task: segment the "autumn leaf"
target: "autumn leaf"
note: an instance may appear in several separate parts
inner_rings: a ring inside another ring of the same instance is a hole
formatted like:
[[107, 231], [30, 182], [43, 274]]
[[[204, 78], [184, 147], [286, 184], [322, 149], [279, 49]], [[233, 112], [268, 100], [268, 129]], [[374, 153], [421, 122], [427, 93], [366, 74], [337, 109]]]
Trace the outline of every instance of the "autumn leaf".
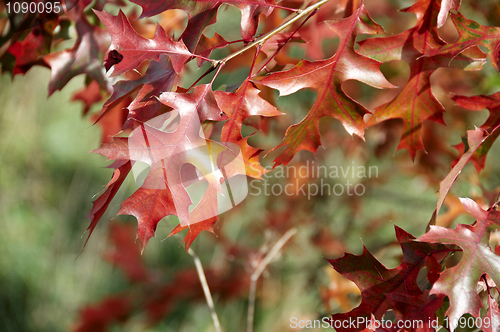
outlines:
[[[229, 43], [221, 36], [219, 34], [215, 33], [213, 37], [209, 38], [203, 35], [201, 37], [196, 48], [196, 53], [204, 57], [208, 58], [213, 50], [226, 47]], [[207, 61], [201, 58], [198, 58], [198, 66], [201, 66]]]
[[164, 54], [168, 55], [176, 72], [180, 72], [183, 66], [192, 55], [182, 41], [174, 42], [166, 33], [161, 26], [157, 25], [154, 38], [150, 39], [145, 38], [136, 33], [125, 15], [121, 10], [116, 17], [104, 11], [94, 11], [104, 24], [111, 37], [111, 44], [106, 55], [105, 61], [108, 67], [114, 66], [114, 70], [111, 76], [117, 76], [129, 70], [135, 69], [139, 64], [148, 59], [159, 61], [161, 55]]
[[467, 19], [461, 13], [451, 14], [452, 21], [457, 29], [459, 36], [458, 40], [453, 43], [442, 45], [440, 47], [426, 49], [425, 56], [448, 55], [451, 59], [469, 49], [480, 45], [486, 48], [488, 57], [490, 60], [493, 67], [498, 71], [500, 71], [500, 67], [499, 63], [500, 57], [500, 28], [484, 26], [472, 20]]
[[[138, 236], [144, 248], [149, 240], [154, 235], [158, 222], [167, 215], [175, 215], [179, 217], [182, 227], [204, 221], [197, 218], [196, 214], [189, 213], [189, 206], [193, 203], [185, 187], [186, 178], [183, 179], [183, 165], [187, 163], [192, 164], [209, 183], [208, 191], [214, 188], [217, 192], [222, 192], [221, 182], [225, 179], [220, 168], [229, 165], [224, 153], [232, 154], [232, 150], [200, 136], [201, 123], [206, 120], [220, 121], [228, 118], [219, 108], [209, 85], [202, 85], [195, 88], [191, 94], [186, 93], [166, 92], [160, 95], [159, 101], [179, 112], [180, 120], [173, 132], [166, 132], [160, 129], [171, 114], [170, 112], [147, 123], [138, 123], [136, 128], [127, 139], [118, 137], [111, 142], [94, 151], [111, 159], [139, 161], [149, 165], [150, 169], [143, 186], [123, 202], [119, 214], [134, 215], [138, 220]], [[210, 202], [214, 205], [211, 218], [217, 215], [217, 201], [215, 195], [215, 200], [204, 200], [198, 204]], [[228, 179], [238, 173], [244, 173], [244, 169], [239, 171], [229, 168], [226, 175]], [[187, 179], [198, 179], [198, 175], [193, 171], [187, 173]], [[208, 211], [208, 207], [204, 205], [204, 214]], [[206, 216], [200, 212], [199, 217]]]
[[51, 69], [51, 76], [49, 84], [49, 95], [53, 94], [54, 92], [63, 88], [72, 78], [80, 74], [85, 74], [89, 77], [98, 82], [101, 87], [107, 89], [107, 85], [100, 59], [109, 45], [109, 34], [99, 26], [91, 25], [85, 17], [82, 10], [78, 11], [75, 8], [72, 15], [77, 17], [76, 22], [77, 40], [72, 48], [65, 50], [48, 54], [43, 57], [43, 61], [47, 63]]
[[145, 122], [159, 115], [164, 113], [168, 110], [166, 106], [162, 105], [158, 99], [160, 94], [164, 92], [170, 91], [176, 86], [179, 77], [172, 67], [171, 63], [166, 55], [161, 55], [158, 61], [151, 61], [145, 74], [135, 79], [118, 81], [113, 86], [113, 92], [109, 99], [105, 102], [101, 111], [94, 121], [97, 122], [118, 104], [138, 90], [140, 91], [127, 106], [128, 114], [124, 129], [132, 127], [132, 120], [136, 120]]
[[[487, 154], [500, 134], [500, 130], [496, 130], [500, 125], [500, 91], [489, 96], [485, 95], [481, 95], [468, 97], [464, 96], [453, 96], [452, 98], [456, 103], [459, 106], [472, 111], [480, 111], [486, 108], [490, 111], [490, 115], [488, 118], [480, 128], [488, 134], [488, 136], [480, 146], [480, 147], [476, 149], [469, 160], [472, 161], [477, 171], [480, 172], [485, 166]], [[461, 156], [463, 155], [468, 152], [464, 143], [461, 143], [455, 146], [460, 152], [461, 155], [453, 164], [457, 163]]]
[[[406, 294], [396, 293], [387, 294], [388, 301], [394, 309], [394, 313], [396, 317], [396, 321], [407, 322], [413, 322], [412, 326], [401, 331], [430, 332], [434, 332], [435, 330], [431, 325], [436, 318], [436, 311], [442, 307], [444, 296], [437, 296], [429, 295], [429, 291], [425, 290], [420, 296], [414, 296]], [[392, 328], [396, 331], [396, 326]]]
[[451, 9], [458, 10], [460, 6], [461, 2], [461, 0], [442, 0], [441, 3], [441, 7], [438, 15], [437, 22], [437, 26], [438, 28], [442, 27], [445, 23], [448, 16], [448, 14]]
[[137, 95], [128, 107], [129, 112], [127, 120], [129, 119], [127, 127], [131, 125], [131, 119], [142, 121], [146, 121], [159, 115], [166, 111], [166, 108], [158, 99], [161, 93], [171, 91], [176, 85], [179, 78], [177, 74], [174, 70], [171, 63], [165, 55], [161, 55], [158, 62], [152, 61], [143, 77], [133, 82], [125, 83], [130, 85], [139, 84], [143, 84]]
[[[332, 315], [333, 321], [343, 321], [353, 317], [364, 317], [369, 320], [372, 313], [378, 321], [388, 310], [393, 309], [399, 316], [399, 320], [420, 319], [427, 322], [435, 318], [435, 310], [441, 306], [442, 298], [434, 296], [429, 296], [421, 290], [417, 284], [417, 277], [420, 270], [425, 266], [427, 257], [433, 256], [440, 261], [452, 250], [442, 244], [432, 244], [415, 242], [413, 236], [396, 226], [396, 236], [403, 251], [403, 261], [398, 267], [389, 270], [384, 266], [364, 247], [363, 253], [358, 256], [347, 254], [340, 258], [328, 260], [337, 271], [355, 283], [361, 291], [362, 301], [358, 307], [346, 313]], [[340, 328], [339, 331], [360, 331], [361, 327], [355, 328]]]
[[417, 151], [424, 149], [422, 138], [422, 126], [425, 120], [434, 121], [444, 125], [443, 113], [444, 108], [431, 91], [431, 85], [430, 78], [433, 72], [440, 67], [448, 67], [475, 70], [480, 69], [484, 61], [482, 52], [477, 48], [473, 48], [466, 54], [456, 57], [445, 55], [437, 57], [422, 57], [431, 49], [438, 48], [446, 44], [438, 35], [436, 22], [440, 7], [436, 0], [419, 0], [416, 4], [402, 11], [414, 13], [417, 17], [417, 22], [414, 28], [405, 31], [395, 36], [369, 39], [359, 43], [360, 45], [359, 53], [373, 58], [383, 62], [394, 60], [404, 60], [410, 65], [410, 76], [409, 80], [400, 93], [392, 100], [376, 108], [374, 114], [368, 121], [367, 125], [372, 126], [388, 119], [401, 119], [403, 123], [403, 134], [397, 149], [407, 149], [414, 160]]
[[214, 233], [214, 224], [218, 221], [217, 200], [217, 193], [214, 188], [209, 186], [201, 200], [190, 214], [190, 219], [189, 226], [178, 225], [173, 229], [169, 235], [169, 237], [178, 233], [186, 229], [188, 229], [187, 233], [183, 241], [187, 252], [188, 250], [198, 235], [203, 231]]
[[350, 135], [355, 134], [363, 138], [365, 126], [363, 115], [370, 113], [366, 108], [346, 95], [341, 86], [344, 81], [354, 79], [377, 88], [390, 88], [394, 86], [388, 82], [379, 70], [380, 62], [361, 55], [354, 49], [355, 38], [359, 34], [378, 34], [383, 33], [383, 29], [371, 19], [363, 4], [359, 9], [346, 19], [325, 22], [340, 38], [338, 49], [334, 56], [326, 60], [316, 61], [302, 61], [293, 68], [287, 71], [274, 73], [256, 82], [258, 83], [279, 90], [280, 95], [288, 95], [305, 88], [311, 88], [317, 90], [318, 94], [315, 102], [305, 118], [299, 123], [288, 128], [284, 139], [274, 150], [286, 145], [285, 150], [274, 160], [275, 166], [288, 163], [298, 151], [305, 150], [316, 152], [321, 143], [319, 128], [319, 122], [322, 117], [327, 116], [337, 119], [341, 122]]
[[195, 52], [196, 49], [203, 35], [203, 32], [207, 26], [214, 24], [216, 22], [219, 5], [215, 5], [195, 15], [189, 19], [186, 28], [182, 34], [181, 37], [186, 46], [191, 52]]
[[485, 211], [475, 202], [467, 198], [462, 198], [461, 201], [465, 208], [476, 218], [476, 222], [472, 225], [459, 224], [456, 229], [450, 229], [437, 226], [430, 226], [430, 231], [419, 237], [417, 241], [459, 245], [463, 250], [463, 256], [459, 264], [442, 272], [438, 280], [431, 289], [431, 294], [447, 295], [451, 303], [447, 313], [450, 322], [457, 322], [462, 315], [468, 313], [475, 317], [479, 317], [479, 312], [482, 305], [477, 292], [478, 282], [482, 275], [486, 274], [494, 281], [496, 285], [500, 285], [500, 257], [493, 252], [489, 246], [489, 234], [491, 230], [499, 228], [500, 213], [495, 211]]
[[265, 172], [263, 167], [259, 164], [258, 155], [261, 150], [250, 146], [248, 143], [248, 137], [243, 138], [241, 131], [245, 120], [253, 116], [266, 117], [272, 117], [282, 115], [275, 107], [259, 96], [259, 91], [251, 81], [245, 80], [241, 86], [236, 91], [231, 93], [220, 91], [214, 92], [217, 102], [221, 109], [229, 116], [229, 120], [223, 126], [221, 137], [221, 142], [229, 142], [237, 144], [240, 147], [245, 165], [246, 175], [255, 178], [260, 178]]
[[[178, 215], [171, 192], [165, 181], [164, 170], [159, 167], [150, 171], [142, 187], [136, 191], [122, 203], [117, 215], [133, 215], [138, 221], [137, 233], [136, 237], [141, 241], [142, 248], [141, 251], [142, 253], [150, 238], [154, 237], [158, 222], [163, 218], [169, 215]], [[192, 202], [189, 199], [188, 206]]]

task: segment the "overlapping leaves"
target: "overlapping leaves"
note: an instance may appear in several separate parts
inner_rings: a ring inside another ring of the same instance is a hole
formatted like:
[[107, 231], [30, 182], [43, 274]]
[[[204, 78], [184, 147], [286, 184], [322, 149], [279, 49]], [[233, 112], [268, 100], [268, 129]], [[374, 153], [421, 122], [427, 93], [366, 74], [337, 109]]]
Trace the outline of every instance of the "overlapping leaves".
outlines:
[[383, 29], [371, 19], [365, 7], [362, 6], [348, 18], [337, 21], [325, 22], [340, 38], [339, 46], [334, 56], [329, 59], [311, 62], [306, 60], [301, 62], [291, 70], [275, 73], [257, 82], [280, 91], [280, 95], [288, 95], [305, 88], [311, 88], [318, 91], [317, 99], [305, 118], [299, 123], [288, 128], [284, 139], [275, 149], [286, 145], [285, 150], [275, 160], [275, 165], [286, 164], [301, 150], [316, 152], [321, 143], [319, 128], [319, 122], [322, 117], [328, 116], [340, 120], [345, 128], [349, 133], [364, 137], [365, 124], [363, 118], [365, 114], [370, 113], [366, 108], [346, 95], [341, 86], [344, 81], [351, 79], [357, 80], [377, 88], [389, 88], [393, 87], [385, 78], [379, 69], [380, 62], [370, 59], [359, 54], [354, 48], [355, 39], [358, 34], [378, 34], [383, 33]]
[[[95, 151], [113, 160], [126, 160], [143, 162], [149, 165], [149, 173], [142, 187], [137, 190], [134, 194], [123, 202], [119, 214], [128, 214], [133, 215], [139, 220], [138, 237], [144, 247], [156, 229], [158, 222], [167, 215], [177, 215], [181, 221], [182, 227], [205, 220], [193, 220], [194, 214], [189, 214], [189, 207], [192, 203], [183, 183], [181, 168], [186, 163], [193, 165], [202, 173], [204, 178], [209, 182], [209, 189], [214, 188], [221, 192], [220, 184], [223, 178], [216, 164], [218, 156], [226, 149], [216, 143], [199, 136], [201, 123], [206, 120], [219, 121], [227, 118], [217, 105], [209, 84], [195, 87], [192, 94], [169, 92], [163, 93], [160, 97], [160, 102], [178, 111], [180, 116], [180, 120], [174, 132], [166, 132], [160, 129], [172, 113], [168, 113], [153, 120], [156, 127], [146, 123], [139, 123], [128, 139], [118, 138]], [[197, 179], [198, 175], [188, 174], [188, 179]], [[217, 210], [217, 201], [211, 203], [212, 209]], [[202, 199], [201, 205], [207, 201]], [[210, 207], [205, 206], [206, 210]]]
[[435, 70], [441, 67], [448, 67], [470, 70], [479, 70], [484, 62], [484, 54], [477, 48], [471, 48], [467, 53], [460, 56], [441, 54], [440, 56], [428, 57], [422, 56], [429, 54], [429, 50], [436, 49], [447, 44], [438, 36], [437, 27], [437, 17], [440, 12], [439, 2], [434, 0], [420, 0], [412, 6], [404, 11], [414, 13], [418, 19], [415, 27], [394, 36], [369, 39], [360, 43], [360, 53], [383, 62], [394, 60], [404, 60], [410, 65], [410, 78], [406, 85], [394, 99], [376, 108], [374, 114], [368, 122], [368, 127], [389, 119], [401, 119], [403, 123], [403, 133], [398, 149], [407, 149], [415, 159], [416, 151], [424, 149], [422, 138], [422, 127], [425, 120], [433, 121], [444, 124], [443, 114], [444, 108], [431, 91], [431, 84], [430, 77]]
[[[363, 317], [368, 321], [373, 314], [376, 320], [380, 321], [384, 315], [389, 309], [393, 309], [397, 320], [421, 320], [428, 326], [428, 322], [435, 319], [435, 311], [442, 306], [443, 297], [429, 295], [428, 291], [422, 291], [417, 282], [417, 278], [420, 271], [426, 264], [428, 260], [440, 261], [450, 252], [450, 248], [442, 244], [432, 244], [415, 242], [413, 236], [396, 226], [396, 236], [403, 251], [403, 261], [398, 267], [389, 270], [384, 266], [364, 247], [363, 253], [358, 256], [346, 254], [342, 258], [329, 260], [335, 270], [354, 282], [361, 289], [362, 302], [358, 307], [347, 313], [331, 315], [334, 321], [348, 321], [354, 317]], [[353, 327], [343, 323], [344, 327], [339, 331], [361, 331], [361, 324]]]
[[419, 241], [459, 245], [463, 250], [463, 257], [457, 266], [445, 270], [431, 289], [431, 294], [446, 295], [450, 301], [450, 306], [447, 312], [450, 322], [457, 322], [462, 315], [467, 313], [479, 318], [479, 312], [482, 305], [477, 293], [478, 280], [486, 273], [492, 280], [496, 286], [500, 285], [500, 257], [493, 252], [489, 246], [490, 231], [500, 228], [500, 213], [493, 210], [484, 210], [475, 202], [470, 199], [461, 199], [462, 203], [469, 213], [475, 217], [476, 221], [473, 225], [459, 224], [455, 230], [432, 225], [429, 232], [418, 238]]

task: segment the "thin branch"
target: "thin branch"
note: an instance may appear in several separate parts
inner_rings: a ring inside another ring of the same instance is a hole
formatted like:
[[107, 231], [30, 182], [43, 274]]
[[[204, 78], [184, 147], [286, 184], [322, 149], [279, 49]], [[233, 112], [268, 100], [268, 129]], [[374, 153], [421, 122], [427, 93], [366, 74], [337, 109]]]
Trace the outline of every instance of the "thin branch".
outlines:
[[304, 21], [300, 24], [298, 28], [293, 31], [292, 33], [283, 44], [279, 45], [277, 49], [274, 53], [265, 63], [259, 70], [255, 72], [255, 74], [251, 77], [248, 78], [250, 79], [254, 77], [266, 67], [269, 63], [279, 52], [293, 37], [302, 26], [316, 13], [317, 9], [316, 10], [311, 12]]
[[274, 4], [268, 3], [262, 3], [257, 1], [253, 2], [246, 0], [248, 1], [243, 1], [243, 0], [241, 1], [234, 1], [237, 2], [241, 2], [247, 4], [251, 4], [259, 6], [264, 6], [291, 11], [296, 12], [297, 10], [297, 9], [286, 7]]
[[278, 254], [281, 249], [290, 238], [297, 233], [297, 228], [292, 228], [285, 233], [276, 243], [266, 256], [259, 264], [254, 272], [251, 277], [250, 289], [249, 294], [249, 303], [247, 319], [247, 332], [252, 332], [253, 330], [254, 313], [255, 309], [255, 304], [256, 290], [257, 282], [263, 272], [267, 266], [272, 260]]
[[268, 40], [278, 33], [284, 30], [290, 26], [298, 20], [308, 15], [312, 12], [316, 10], [320, 7], [327, 3], [330, 0], [321, 0], [315, 4], [310, 6], [303, 10], [299, 10], [296, 12], [296, 16], [285, 22], [273, 30], [262, 36], [257, 39], [240, 50], [233, 53], [220, 60], [211, 60], [213, 67], [217, 67], [221, 64], [225, 64], [226, 62], [250, 49], [255, 46], [259, 45], [261, 46]]
[[195, 264], [199, 279], [202, 285], [207, 304], [209, 308], [215, 328], [217, 332], [222, 332], [219, 320], [217, 314], [215, 310], [214, 304], [208, 284], [205, 275], [201, 262], [199, 258], [191, 248], [189, 247], [188, 252], [193, 258]]

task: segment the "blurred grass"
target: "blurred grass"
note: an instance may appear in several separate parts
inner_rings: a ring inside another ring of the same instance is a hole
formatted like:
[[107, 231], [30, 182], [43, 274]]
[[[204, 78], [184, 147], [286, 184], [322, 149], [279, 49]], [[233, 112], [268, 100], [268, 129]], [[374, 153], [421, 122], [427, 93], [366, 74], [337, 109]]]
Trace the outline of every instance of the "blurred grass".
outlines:
[[93, 241], [81, 256], [77, 258], [84, 242], [81, 237], [89, 222], [85, 217], [91, 207], [91, 198], [106, 182], [110, 172], [102, 169], [103, 163], [97, 156], [92, 156], [87, 153], [99, 145], [100, 131], [81, 118], [81, 105], [69, 102], [70, 93], [82, 85], [82, 79], [75, 79], [61, 92], [57, 92], [47, 100], [48, 69], [33, 68], [25, 77], [17, 76], [12, 83], [9, 75], [1, 75], [0, 80], [0, 131], [2, 135], [0, 142], [0, 206], [1, 220], [0, 245], [0, 331], [65, 331], [74, 318], [76, 310], [86, 302], [98, 300], [109, 287], [109, 278], [112, 273], [111, 268], [100, 259], [99, 253], [104, 245], [105, 228], [100, 228], [94, 235]]

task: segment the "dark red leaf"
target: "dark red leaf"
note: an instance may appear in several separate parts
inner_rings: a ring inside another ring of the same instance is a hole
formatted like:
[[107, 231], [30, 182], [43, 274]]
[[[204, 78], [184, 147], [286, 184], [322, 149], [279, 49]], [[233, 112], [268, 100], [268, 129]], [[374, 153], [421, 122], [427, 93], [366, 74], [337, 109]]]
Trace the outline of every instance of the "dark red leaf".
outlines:
[[[417, 276], [429, 256], [433, 255], [440, 260], [446, 256], [449, 250], [445, 245], [439, 244], [418, 243], [413, 236], [396, 226], [396, 235], [403, 251], [404, 261], [396, 268], [389, 270], [384, 266], [364, 247], [363, 253], [359, 256], [345, 254], [343, 258], [329, 260], [335, 270], [354, 282], [361, 289], [362, 299], [361, 305], [347, 313], [331, 315], [334, 321], [343, 321], [353, 317], [364, 317], [368, 319], [373, 315], [379, 321], [389, 309], [398, 310], [402, 316], [397, 319], [408, 320], [417, 317], [426, 323], [435, 318], [435, 309], [440, 308], [440, 300], [435, 297], [429, 297], [417, 286]], [[338, 331], [359, 331], [363, 328], [359, 325], [356, 329], [351, 327], [338, 329]]]
[[111, 44], [105, 58], [106, 70], [113, 65], [114, 69], [112, 76], [116, 76], [125, 72], [136, 68], [139, 64], [148, 59], [159, 61], [161, 55], [164, 54], [168, 55], [176, 72], [180, 72], [183, 66], [192, 55], [182, 41], [174, 42], [166, 33], [161, 26], [157, 25], [154, 38], [150, 39], [145, 38], [136, 33], [124, 13], [120, 10], [118, 15], [114, 16], [104, 11], [94, 11], [101, 21], [103, 22], [111, 36]]

